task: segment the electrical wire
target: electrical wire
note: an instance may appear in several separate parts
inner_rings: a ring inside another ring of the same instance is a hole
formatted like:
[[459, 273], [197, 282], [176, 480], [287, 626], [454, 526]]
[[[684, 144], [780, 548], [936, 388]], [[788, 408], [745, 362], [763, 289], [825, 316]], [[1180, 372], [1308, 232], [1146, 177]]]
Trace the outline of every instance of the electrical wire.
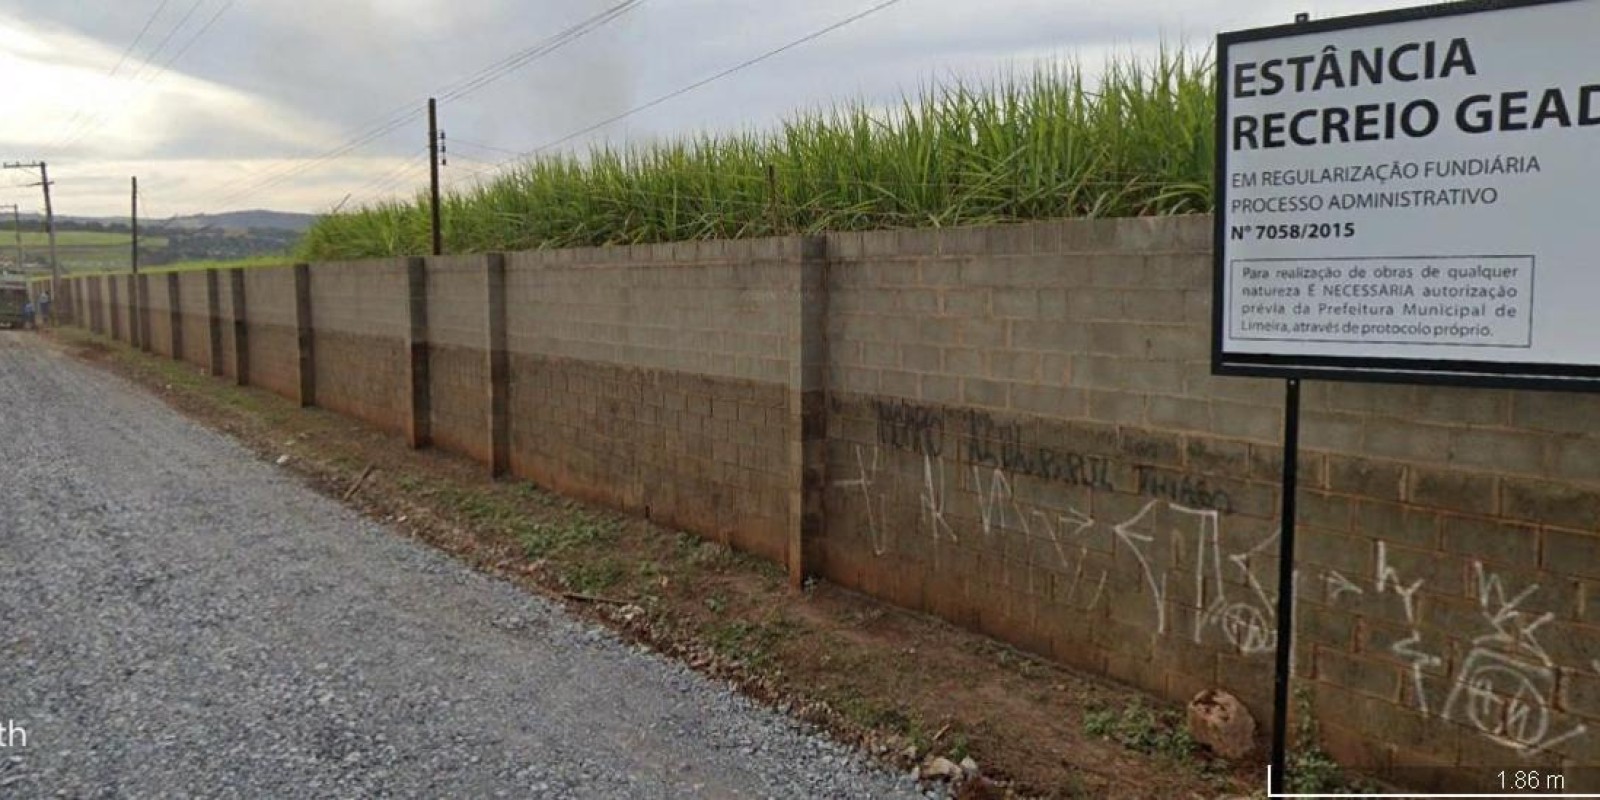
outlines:
[[[107, 78], [115, 78], [137, 46], [144, 38], [160, 15], [166, 8], [172, 0], [161, 0], [155, 11], [148, 16], [140, 31], [124, 50], [119, 59], [111, 70], [107, 72]], [[86, 114], [86, 109], [80, 106], [62, 129], [63, 136], [57, 138], [58, 142], [66, 138], [76, 127]]]
[[369, 189], [350, 193], [353, 199], [352, 203], [358, 207], [383, 199], [409, 182], [423, 179], [427, 173], [427, 164], [408, 164], [405, 169]]
[[[178, 51], [147, 77], [142, 80], [145, 85], [151, 85], [167, 73], [218, 21], [226, 12], [234, 6], [237, 0], [226, 0], [196, 32], [190, 36]], [[103, 111], [91, 118], [88, 124], [68, 141], [56, 145], [54, 150], [73, 146], [101, 128], [113, 114], [125, 108], [130, 99], [125, 97], [114, 111]], [[168, 42], [183, 26], [205, 0], [197, 0], [176, 27], [171, 30], [161, 44], [151, 54], [131, 80], [137, 82]]]
[[418, 160], [418, 156], [426, 153], [428, 148], [424, 147], [419, 151], [407, 155], [399, 165], [375, 179], [370, 179], [349, 192], [350, 196], [359, 198], [357, 203], [363, 202], [371, 195], [385, 193], [419, 169], [426, 169], [428, 163], [424, 160]]
[[489, 152], [512, 155], [513, 156], [519, 155], [518, 151], [506, 148], [476, 142], [471, 140], [467, 140], [456, 137], [449, 140], [450, 144], [455, 145], [465, 146], [469, 148]]
[[[181, 52], [145, 77], [147, 72], [179, 31], [183, 29], [206, 0], [195, 0], [177, 23], [171, 28], [152, 52], [144, 58], [142, 64], [128, 81], [135, 82], [142, 80], [147, 85], [163, 75], [176, 61], [198, 39], [235, 0], [228, 0], [199, 33], [190, 39]], [[111, 118], [127, 106], [132, 99], [125, 94], [119, 103], [115, 103], [115, 109], [101, 111], [90, 118], [78, 129], [57, 142], [51, 149], [58, 150], [71, 147], [97, 131]]]
[[[518, 69], [522, 66], [548, 54], [550, 49], [536, 46], [499, 62], [499, 66], [481, 71], [482, 75], [465, 81], [439, 98], [440, 103], [446, 103], [466, 97]], [[571, 29], [573, 38], [579, 38], [630, 12], [642, 4], [645, 0], [625, 0]]]
[[[555, 52], [642, 5], [647, 0], [625, 0], [529, 47], [503, 58], [440, 90], [441, 98], [446, 101], [461, 99], [510, 74], [525, 65]], [[340, 157], [381, 138], [407, 124], [414, 118], [415, 108], [425, 97], [397, 109], [374, 123], [361, 128], [342, 144], [312, 159], [244, 179], [251, 182], [216, 200], [217, 205], [227, 205], [242, 197], [277, 185], [331, 159]]]
[[107, 77], [115, 77], [134, 50], [151, 28], [156, 20], [172, 0], [161, 0], [157, 8], [148, 18], [138, 34], [124, 51], [115, 66], [107, 73]]
[[658, 106], [808, 43], [898, 4], [904, 0], [885, 0], [879, 4], [715, 74], [668, 93], [590, 126], [520, 154], [517, 158], [524, 158], [543, 152], [604, 128], [629, 117]]
[[173, 28], [171, 28], [155, 49], [144, 59], [144, 63], [135, 74], [134, 79], [139, 79], [161, 54], [180, 30], [185, 27], [190, 20], [206, 0], [195, 0]]
[[237, 0], [226, 0], [201, 27], [196, 33], [191, 36], [172, 58], [168, 60], [154, 76], [145, 82], [152, 83], [163, 75], [185, 55], [218, 21], [224, 14], [234, 6]]

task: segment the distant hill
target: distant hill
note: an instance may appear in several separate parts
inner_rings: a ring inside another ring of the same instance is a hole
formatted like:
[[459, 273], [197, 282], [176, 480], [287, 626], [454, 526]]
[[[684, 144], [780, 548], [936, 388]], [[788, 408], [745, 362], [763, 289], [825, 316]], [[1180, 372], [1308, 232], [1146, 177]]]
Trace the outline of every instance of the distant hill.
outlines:
[[[147, 218], [141, 220], [141, 228], [147, 230], [174, 228], [189, 230], [212, 228], [233, 231], [256, 229], [284, 231], [299, 234], [306, 232], [318, 220], [319, 215], [265, 210], [246, 210], [214, 214], [202, 214], [169, 218]], [[127, 217], [93, 217], [58, 215], [57, 222], [63, 229], [73, 226], [127, 226]], [[20, 217], [25, 226], [42, 227], [42, 216], [36, 213], [25, 212]], [[0, 230], [10, 230], [9, 218], [0, 219]]]
[[[193, 261], [219, 261], [287, 257], [317, 217], [313, 215], [259, 210], [140, 220], [140, 264], [150, 267]], [[131, 232], [127, 218], [97, 218], [63, 216], [57, 218], [57, 247], [59, 262], [66, 272], [126, 269], [131, 257]], [[37, 215], [23, 215], [23, 264], [30, 268], [45, 268], [49, 264], [47, 238]], [[10, 265], [17, 261], [8, 219], [0, 219], [0, 265]]]
[[160, 226], [193, 229], [211, 227], [231, 230], [268, 229], [304, 233], [316, 222], [318, 215], [264, 210], [246, 210], [216, 214], [203, 214], [169, 219], [158, 222]]

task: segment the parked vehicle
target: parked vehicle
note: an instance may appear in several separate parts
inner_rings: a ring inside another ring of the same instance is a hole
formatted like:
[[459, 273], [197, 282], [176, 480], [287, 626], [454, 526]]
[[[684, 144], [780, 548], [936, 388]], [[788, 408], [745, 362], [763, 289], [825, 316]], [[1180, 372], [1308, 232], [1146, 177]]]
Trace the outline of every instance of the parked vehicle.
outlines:
[[21, 278], [11, 279], [0, 275], [0, 327], [15, 329], [24, 327], [25, 321], [24, 308], [30, 301], [26, 284]]

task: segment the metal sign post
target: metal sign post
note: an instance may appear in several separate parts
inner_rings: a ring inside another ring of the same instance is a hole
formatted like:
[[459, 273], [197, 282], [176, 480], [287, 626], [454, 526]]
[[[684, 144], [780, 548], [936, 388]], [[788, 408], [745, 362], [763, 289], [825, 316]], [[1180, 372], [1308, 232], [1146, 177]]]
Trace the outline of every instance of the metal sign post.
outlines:
[[1292, 664], [1292, 649], [1295, 560], [1296, 498], [1298, 471], [1298, 451], [1301, 384], [1299, 379], [1289, 379], [1286, 383], [1284, 424], [1278, 583], [1273, 723], [1271, 758], [1271, 793], [1282, 793], [1286, 773], [1288, 713]]

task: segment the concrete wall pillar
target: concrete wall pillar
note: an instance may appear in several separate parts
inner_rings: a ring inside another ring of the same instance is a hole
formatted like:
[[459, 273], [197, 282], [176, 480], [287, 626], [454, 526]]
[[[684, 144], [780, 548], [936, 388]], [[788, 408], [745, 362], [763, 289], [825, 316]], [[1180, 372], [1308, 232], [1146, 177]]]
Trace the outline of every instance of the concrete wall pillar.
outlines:
[[207, 309], [208, 319], [208, 360], [210, 373], [215, 377], [224, 374], [223, 353], [223, 332], [220, 302], [220, 274], [216, 268], [206, 270]]
[[90, 314], [89, 318], [92, 333], [105, 334], [105, 324], [103, 288], [103, 279], [98, 276], [87, 278], [89, 290]]
[[233, 335], [235, 358], [235, 370], [236, 384], [242, 386], [249, 385], [249, 362], [247, 310], [244, 275], [242, 269], [233, 269], [229, 271], [230, 290], [233, 320]]
[[486, 261], [487, 285], [487, 335], [486, 348], [488, 383], [488, 431], [490, 459], [489, 465], [491, 477], [499, 477], [510, 473], [510, 437], [509, 390], [510, 368], [507, 338], [506, 280], [506, 259], [504, 254], [488, 254]]
[[427, 291], [427, 260], [418, 256], [407, 260], [408, 329], [407, 346], [409, 357], [407, 376], [409, 387], [409, 418], [407, 422], [407, 433], [410, 446], [414, 448], [431, 446], [431, 391]]
[[797, 291], [790, 300], [790, 360], [787, 433], [790, 475], [787, 565], [791, 586], [799, 589], [814, 572], [816, 542], [823, 530], [824, 493], [827, 485], [826, 466], [827, 287], [828, 247], [827, 237], [806, 237], [802, 242]]
[[311, 313], [310, 264], [301, 263], [294, 265], [294, 278], [296, 301], [297, 340], [299, 373], [299, 402], [302, 407], [310, 407], [316, 405], [316, 394], [314, 348], [314, 336]]
[[180, 303], [180, 281], [178, 273], [172, 272], [167, 274], [167, 285], [166, 289], [169, 303], [169, 317], [171, 356], [174, 360], [183, 360], [184, 348], [182, 317]]
[[115, 340], [122, 336], [122, 319], [128, 310], [127, 306], [121, 301], [119, 286], [123, 282], [117, 279], [117, 276], [102, 276], [103, 283], [107, 290], [108, 300], [110, 332], [111, 337]]
[[128, 319], [134, 323], [128, 329], [131, 345], [147, 352], [153, 349], [150, 345], [150, 275], [129, 275], [128, 280]]

